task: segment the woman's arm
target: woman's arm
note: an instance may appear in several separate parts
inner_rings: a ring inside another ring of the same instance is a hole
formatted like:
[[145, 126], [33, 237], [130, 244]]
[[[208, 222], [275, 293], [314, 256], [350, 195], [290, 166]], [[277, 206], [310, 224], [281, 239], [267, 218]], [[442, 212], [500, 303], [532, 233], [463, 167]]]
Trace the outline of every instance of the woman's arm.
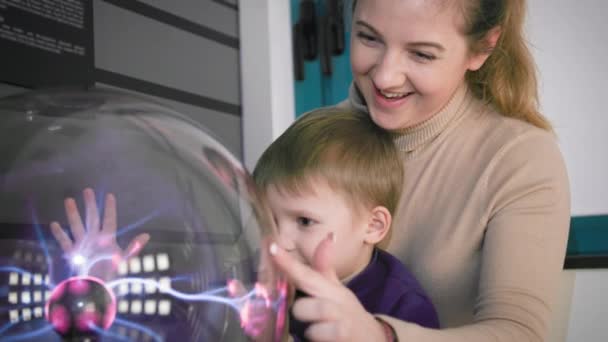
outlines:
[[488, 166], [483, 179], [486, 185], [487, 212], [481, 214], [488, 221], [482, 248], [479, 294], [475, 306], [474, 322], [468, 326], [438, 331], [433, 331], [386, 318], [394, 327], [401, 341], [431, 341], [435, 342], [470, 341], [545, 341], [548, 331], [548, 326], [552, 313], [553, 304], [564, 261], [570, 218], [570, 205], [569, 184], [562, 156], [552, 136], [544, 132], [532, 131], [519, 137], [503, 147]]

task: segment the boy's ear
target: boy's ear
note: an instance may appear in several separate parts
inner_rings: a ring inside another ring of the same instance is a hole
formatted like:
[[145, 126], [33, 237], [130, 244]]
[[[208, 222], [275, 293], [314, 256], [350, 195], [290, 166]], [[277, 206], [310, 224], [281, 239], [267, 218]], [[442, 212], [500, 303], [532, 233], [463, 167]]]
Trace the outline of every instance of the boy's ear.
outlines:
[[374, 245], [382, 241], [389, 231], [391, 225], [392, 217], [389, 211], [386, 207], [382, 206], [376, 206], [371, 210], [365, 236], [365, 242]]

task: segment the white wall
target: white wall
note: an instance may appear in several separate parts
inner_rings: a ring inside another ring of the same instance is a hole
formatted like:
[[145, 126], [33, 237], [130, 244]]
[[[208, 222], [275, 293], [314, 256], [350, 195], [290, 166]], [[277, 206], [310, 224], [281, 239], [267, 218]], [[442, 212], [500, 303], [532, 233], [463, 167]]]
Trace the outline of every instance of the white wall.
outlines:
[[605, 101], [608, 90], [608, 68], [605, 58], [608, 54], [608, 40], [606, 36], [608, 29], [608, 0], [529, 0], [529, 36], [541, 74], [541, 100], [543, 111], [555, 125], [569, 172], [572, 192], [572, 215], [608, 214], [608, 115]]
[[[608, 214], [608, 114], [605, 101], [608, 90], [608, 68], [605, 57], [608, 53], [608, 41], [605, 36], [608, 31], [608, 0], [529, 0], [529, 37], [541, 75], [541, 102], [543, 111], [554, 124], [560, 141], [560, 145], [568, 168], [571, 185], [573, 215]], [[564, 311], [553, 328], [554, 335], [552, 341], [592, 342], [608, 341], [608, 299], [606, 292], [608, 288], [608, 270], [565, 270], [559, 308]]]
[[576, 271], [576, 278], [570, 314], [570, 322], [568, 328], [567, 341], [576, 342], [582, 341], [589, 342], [601, 342], [608, 341], [608, 302], [606, 294], [608, 287], [608, 269], [601, 270], [580, 270]]
[[294, 91], [292, 59], [290, 11], [289, 0], [247, 0], [239, 2], [239, 20], [241, 43], [241, 72], [243, 123], [243, 140], [244, 160], [247, 168], [252, 171], [258, 159], [271, 142], [281, 134], [295, 118]]

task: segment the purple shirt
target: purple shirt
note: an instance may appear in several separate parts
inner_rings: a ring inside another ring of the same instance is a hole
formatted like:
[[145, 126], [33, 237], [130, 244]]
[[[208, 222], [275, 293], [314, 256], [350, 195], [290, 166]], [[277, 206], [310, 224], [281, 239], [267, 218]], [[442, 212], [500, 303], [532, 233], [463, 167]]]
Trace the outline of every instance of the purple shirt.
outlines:
[[[439, 328], [439, 320], [435, 309], [431, 301], [422, 289], [419, 283], [400, 261], [390, 254], [379, 249], [375, 249], [369, 264], [364, 270], [349, 281], [346, 285], [357, 297], [366, 310], [373, 314], [382, 314], [430, 328]], [[304, 332], [308, 324], [298, 321], [290, 315], [290, 333], [296, 341], [304, 341]], [[306, 295], [298, 291], [295, 298]]]

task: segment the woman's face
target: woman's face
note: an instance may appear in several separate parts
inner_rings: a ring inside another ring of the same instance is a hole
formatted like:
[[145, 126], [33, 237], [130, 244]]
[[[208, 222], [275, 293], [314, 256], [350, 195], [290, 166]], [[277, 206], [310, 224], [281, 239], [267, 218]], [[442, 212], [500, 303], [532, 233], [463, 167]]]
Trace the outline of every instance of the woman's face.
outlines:
[[484, 56], [470, 56], [466, 38], [462, 32], [462, 15], [459, 9], [449, 2], [434, 0], [358, 0], [353, 19], [351, 46], [351, 64], [355, 82], [365, 99], [374, 122], [385, 129], [394, 130], [410, 127], [429, 118], [442, 109], [455, 91], [464, 81], [465, 71], [479, 69], [485, 60]]

